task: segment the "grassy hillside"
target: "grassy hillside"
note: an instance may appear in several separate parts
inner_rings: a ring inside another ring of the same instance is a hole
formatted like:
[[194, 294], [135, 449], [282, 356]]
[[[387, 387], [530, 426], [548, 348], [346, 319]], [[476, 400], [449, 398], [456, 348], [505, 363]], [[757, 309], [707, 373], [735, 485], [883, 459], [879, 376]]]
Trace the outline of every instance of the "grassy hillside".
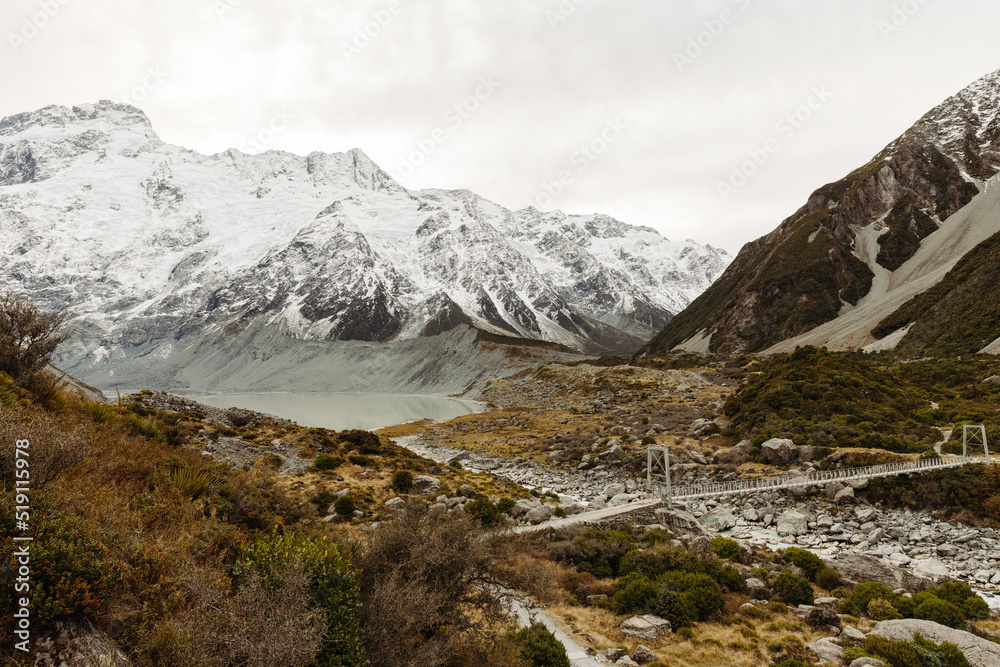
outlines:
[[833, 353], [809, 346], [787, 355], [778, 355], [750, 363], [742, 371], [743, 387], [728, 400], [724, 411], [732, 421], [729, 431], [734, 437], [752, 439], [757, 443], [772, 437], [791, 437], [797, 444], [824, 447], [856, 447], [901, 452], [921, 452], [942, 439], [941, 429], [960, 422], [1000, 423], [1000, 387], [982, 381], [1000, 370], [1000, 361], [987, 356], [964, 359], [927, 360], [901, 364], [886, 355], [875, 356], [858, 353]]

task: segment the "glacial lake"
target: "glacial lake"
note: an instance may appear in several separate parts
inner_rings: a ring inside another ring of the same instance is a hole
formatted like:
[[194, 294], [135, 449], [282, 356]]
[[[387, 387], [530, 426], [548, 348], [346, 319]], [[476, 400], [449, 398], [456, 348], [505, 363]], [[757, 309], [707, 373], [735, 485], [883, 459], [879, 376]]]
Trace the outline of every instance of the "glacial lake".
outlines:
[[353, 429], [369, 430], [421, 419], [447, 419], [483, 411], [485, 406], [477, 402], [437, 396], [349, 393], [223, 393], [219, 394], [182, 394], [187, 398], [218, 408], [240, 407], [292, 420], [303, 426], [324, 428], [336, 430]]

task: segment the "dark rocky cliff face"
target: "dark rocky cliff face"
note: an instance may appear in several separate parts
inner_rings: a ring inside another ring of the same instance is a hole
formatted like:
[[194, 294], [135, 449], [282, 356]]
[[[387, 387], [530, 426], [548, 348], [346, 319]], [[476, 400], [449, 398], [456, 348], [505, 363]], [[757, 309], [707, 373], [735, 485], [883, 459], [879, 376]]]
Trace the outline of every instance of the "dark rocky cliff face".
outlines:
[[802, 208], [767, 235], [745, 246], [721, 278], [665, 327], [643, 351], [647, 353], [665, 353], [699, 333], [712, 334], [710, 351], [724, 353], [756, 352], [836, 318], [845, 304], [854, 305], [870, 291], [873, 272], [854, 252], [858, 231], [871, 225], [887, 228], [876, 261], [892, 271], [914, 255], [921, 240], [978, 194], [981, 183], [1000, 171], [1000, 71], [981, 79], [934, 109], [864, 166], [839, 181], [818, 189]]

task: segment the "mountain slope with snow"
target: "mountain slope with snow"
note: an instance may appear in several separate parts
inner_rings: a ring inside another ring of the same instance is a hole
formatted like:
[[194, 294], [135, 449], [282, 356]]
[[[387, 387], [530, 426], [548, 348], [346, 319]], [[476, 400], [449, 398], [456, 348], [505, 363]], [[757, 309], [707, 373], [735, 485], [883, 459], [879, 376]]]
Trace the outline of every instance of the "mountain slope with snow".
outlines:
[[709, 286], [731, 260], [724, 251], [692, 242], [672, 243], [650, 228], [632, 226], [602, 215], [572, 215], [527, 209], [512, 212], [467, 191], [406, 191], [359, 150], [302, 156], [276, 151], [251, 156], [232, 149], [209, 156], [161, 142], [143, 113], [134, 107], [103, 102], [75, 107], [50, 107], [0, 120], [0, 275], [5, 286], [30, 296], [47, 308], [66, 312], [76, 336], [60, 350], [62, 365], [81, 378], [106, 385], [112, 369], [124, 374], [137, 365], [197, 363], [198, 351], [227, 338], [278, 333], [291, 340], [383, 344], [436, 336], [461, 326], [514, 339], [551, 342], [584, 352], [632, 352]]
[[[980, 79], [934, 109], [862, 167], [813, 193], [805, 206], [764, 237], [747, 244], [719, 280], [673, 320], [645, 347], [646, 352], [661, 353], [676, 349], [730, 353], [788, 350], [799, 344], [828, 345], [837, 349], [856, 349], [874, 344], [873, 329], [908, 299], [938, 281], [979, 241], [954, 243], [943, 240], [973, 229], [984, 233], [996, 225], [987, 202], [975, 206], [974, 223], [959, 214], [985, 193], [987, 182], [1000, 171], [1000, 74], [999, 70]], [[943, 248], [958, 254], [936, 255], [931, 248]], [[917, 282], [901, 286], [910, 276]]]

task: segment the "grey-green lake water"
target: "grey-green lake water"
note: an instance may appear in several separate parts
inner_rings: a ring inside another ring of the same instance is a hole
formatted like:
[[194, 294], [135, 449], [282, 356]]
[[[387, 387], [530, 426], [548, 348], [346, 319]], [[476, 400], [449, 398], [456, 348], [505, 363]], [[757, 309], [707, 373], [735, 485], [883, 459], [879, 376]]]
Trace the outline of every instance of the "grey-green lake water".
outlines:
[[420, 419], [446, 419], [482, 411], [483, 405], [477, 402], [435, 396], [351, 393], [223, 393], [219, 394], [185, 394], [188, 398], [219, 408], [240, 407], [292, 420], [304, 426], [341, 430], [346, 429], [374, 429]]

